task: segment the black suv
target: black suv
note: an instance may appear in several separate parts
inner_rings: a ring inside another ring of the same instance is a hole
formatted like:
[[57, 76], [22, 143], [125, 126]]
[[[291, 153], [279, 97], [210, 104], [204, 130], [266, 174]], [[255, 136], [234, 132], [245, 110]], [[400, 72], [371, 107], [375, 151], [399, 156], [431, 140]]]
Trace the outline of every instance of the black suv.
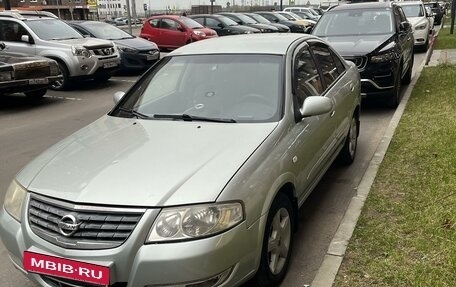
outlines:
[[440, 25], [442, 21], [442, 19], [444, 15], [444, 9], [440, 6], [438, 2], [425, 2], [427, 3], [422, 3], [426, 6], [431, 8], [431, 10], [434, 14], [434, 24], [436, 25]]
[[346, 59], [356, 64], [361, 75], [361, 91], [363, 96], [382, 96], [390, 107], [396, 107], [400, 101], [400, 84], [408, 84], [411, 80], [414, 57], [413, 52], [414, 40], [411, 25], [407, 20], [402, 8], [392, 2], [373, 2], [342, 5], [334, 8], [322, 15], [311, 33], [326, 40]]
[[3, 43], [0, 43], [0, 95], [22, 92], [27, 96], [31, 98], [40, 98], [45, 95], [48, 87], [49, 87], [57, 81], [62, 79], [57, 62], [53, 60], [42, 57], [28, 55], [16, 53], [11, 53], [5, 52], [7, 46]]

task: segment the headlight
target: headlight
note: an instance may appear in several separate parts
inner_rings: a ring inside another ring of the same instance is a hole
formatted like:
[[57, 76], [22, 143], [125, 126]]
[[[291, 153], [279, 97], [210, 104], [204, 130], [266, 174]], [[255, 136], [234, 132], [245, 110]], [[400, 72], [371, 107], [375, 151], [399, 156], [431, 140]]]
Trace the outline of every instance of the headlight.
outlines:
[[14, 180], [10, 185], [7, 190], [4, 202], [4, 207], [7, 212], [13, 217], [20, 222], [21, 220], [22, 208], [24, 199], [27, 191]]
[[421, 24], [415, 27], [415, 30], [423, 30], [428, 26], [426, 25], [428, 24], [425, 23]]
[[193, 30], [193, 32], [194, 34], [199, 36], [202, 37], [206, 37], [206, 34], [204, 32], [196, 30]]
[[138, 50], [137, 49], [121, 46], [117, 46], [120, 51], [128, 53], [138, 53]]
[[73, 55], [77, 56], [81, 56], [89, 58], [91, 55], [90, 51], [83, 47], [77, 46], [72, 46], [72, 51]]
[[225, 231], [239, 224], [244, 218], [243, 207], [241, 203], [237, 202], [232, 203], [212, 204], [168, 208], [164, 208], [157, 217], [149, 233], [146, 243], [182, 240], [188, 240], [211, 236]]
[[397, 54], [393, 51], [389, 51], [391, 52], [388, 52], [377, 55], [371, 57], [371, 62], [376, 63], [383, 62], [387, 62], [392, 61], [398, 58]]
[[0, 72], [0, 81], [9, 81], [13, 79], [12, 72], [8, 71], [6, 72]]
[[252, 31], [246, 31], [243, 33], [248, 34], [252, 34], [254, 32]]

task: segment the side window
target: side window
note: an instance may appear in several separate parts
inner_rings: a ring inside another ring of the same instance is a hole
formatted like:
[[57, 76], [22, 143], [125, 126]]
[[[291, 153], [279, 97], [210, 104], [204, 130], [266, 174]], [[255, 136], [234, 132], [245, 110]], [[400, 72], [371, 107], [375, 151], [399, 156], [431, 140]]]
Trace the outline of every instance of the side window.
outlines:
[[172, 30], [176, 30], [177, 32], [179, 24], [176, 22], [172, 20], [168, 19], [162, 19], [161, 21], [160, 28], [165, 29]]
[[271, 15], [267, 14], [261, 14], [261, 16], [262, 16], [268, 20], [273, 23], [275, 23], [275, 17]]
[[317, 96], [322, 94], [323, 90], [323, 86], [321, 80], [321, 78], [316, 65], [307, 46], [297, 53], [294, 62], [294, 70], [295, 72], [293, 81], [295, 85], [295, 95], [297, 102], [298, 107], [301, 107], [303, 103], [305, 98], [309, 96]]
[[153, 19], [149, 21], [150, 26], [154, 28], [158, 28], [159, 26], [159, 19]]
[[193, 18], [193, 20], [204, 26], [205, 26], [204, 22], [204, 18]]
[[335, 52], [330, 49], [331, 50], [329, 50], [332, 55], [332, 57], [336, 65], [337, 69], [340, 75], [341, 74], [346, 70], [346, 68], [340, 57], [337, 56]]
[[21, 36], [24, 35], [29, 35], [25, 28], [20, 24], [15, 22], [2, 20], [4, 21], [0, 21], [0, 41], [19, 42], [21, 42]]
[[221, 28], [217, 25], [220, 23], [216, 20], [211, 18], [206, 18], [206, 27], [213, 28]]
[[331, 53], [328, 47], [319, 43], [311, 45], [311, 49], [314, 55], [316, 60], [320, 66], [326, 87], [331, 86], [334, 81], [339, 77], [340, 73], [338, 70], [332, 54]]

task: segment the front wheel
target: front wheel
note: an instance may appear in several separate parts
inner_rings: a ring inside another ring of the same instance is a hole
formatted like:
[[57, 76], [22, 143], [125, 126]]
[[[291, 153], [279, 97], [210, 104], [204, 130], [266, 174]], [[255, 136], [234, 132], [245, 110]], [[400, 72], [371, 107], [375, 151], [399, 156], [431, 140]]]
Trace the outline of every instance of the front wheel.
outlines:
[[51, 86], [51, 89], [59, 91], [68, 90], [71, 85], [71, 83], [69, 77], [69, 73], [67, 67], [63, 64], [59, 62], [58, 61], [58, 65], [62, 76], [62, 79], [59, 80], [54, 82]]
[[402, 64], [401, 64], [395, 78], [395, 83], [394, 88], [393, 88], [388, 96], [387, 101], [387, 103], [386, 103], [389, 108], [396, 108], [399, 104], [400, 100], [401, 82], [402, 68]]
[[293, 240], [294, 220], [294, 213], [292, 204], [286, 195], [279, 193], [276, 197], [270, 208], [264, 234], [263, 243], [260, 266], [254, 279], [255, 285], [259, 287], [269, 287], [278, 286], [285, 276], [287, 271], [290, 259]]

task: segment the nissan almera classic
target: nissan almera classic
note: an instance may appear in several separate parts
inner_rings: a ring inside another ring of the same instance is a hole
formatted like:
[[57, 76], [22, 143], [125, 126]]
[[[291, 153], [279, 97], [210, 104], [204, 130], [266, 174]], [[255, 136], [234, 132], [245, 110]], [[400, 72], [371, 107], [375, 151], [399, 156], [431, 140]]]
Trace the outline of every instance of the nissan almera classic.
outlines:
[[30, 279], [42, 286], [52, 287], [59, 286], [238, 286], [251, 279], [260, 286], [278, 286], [287, 272], [299, 208], [335, 158], [348, 165], [354, 160], [359, 130], [360, 96], [359, 74], [354, 64], [346, 62], [327, 44], [314, 36], [300, 34], [260, 35], [212, 39], [190, 44], [167, 55], [141, 77], [126, 94], [117, 93], [114, 98], [117, 103], [109, 113], [44, 152], [21, 170], [9, 187], [0, 216], [0, 233], [12, 263]]

